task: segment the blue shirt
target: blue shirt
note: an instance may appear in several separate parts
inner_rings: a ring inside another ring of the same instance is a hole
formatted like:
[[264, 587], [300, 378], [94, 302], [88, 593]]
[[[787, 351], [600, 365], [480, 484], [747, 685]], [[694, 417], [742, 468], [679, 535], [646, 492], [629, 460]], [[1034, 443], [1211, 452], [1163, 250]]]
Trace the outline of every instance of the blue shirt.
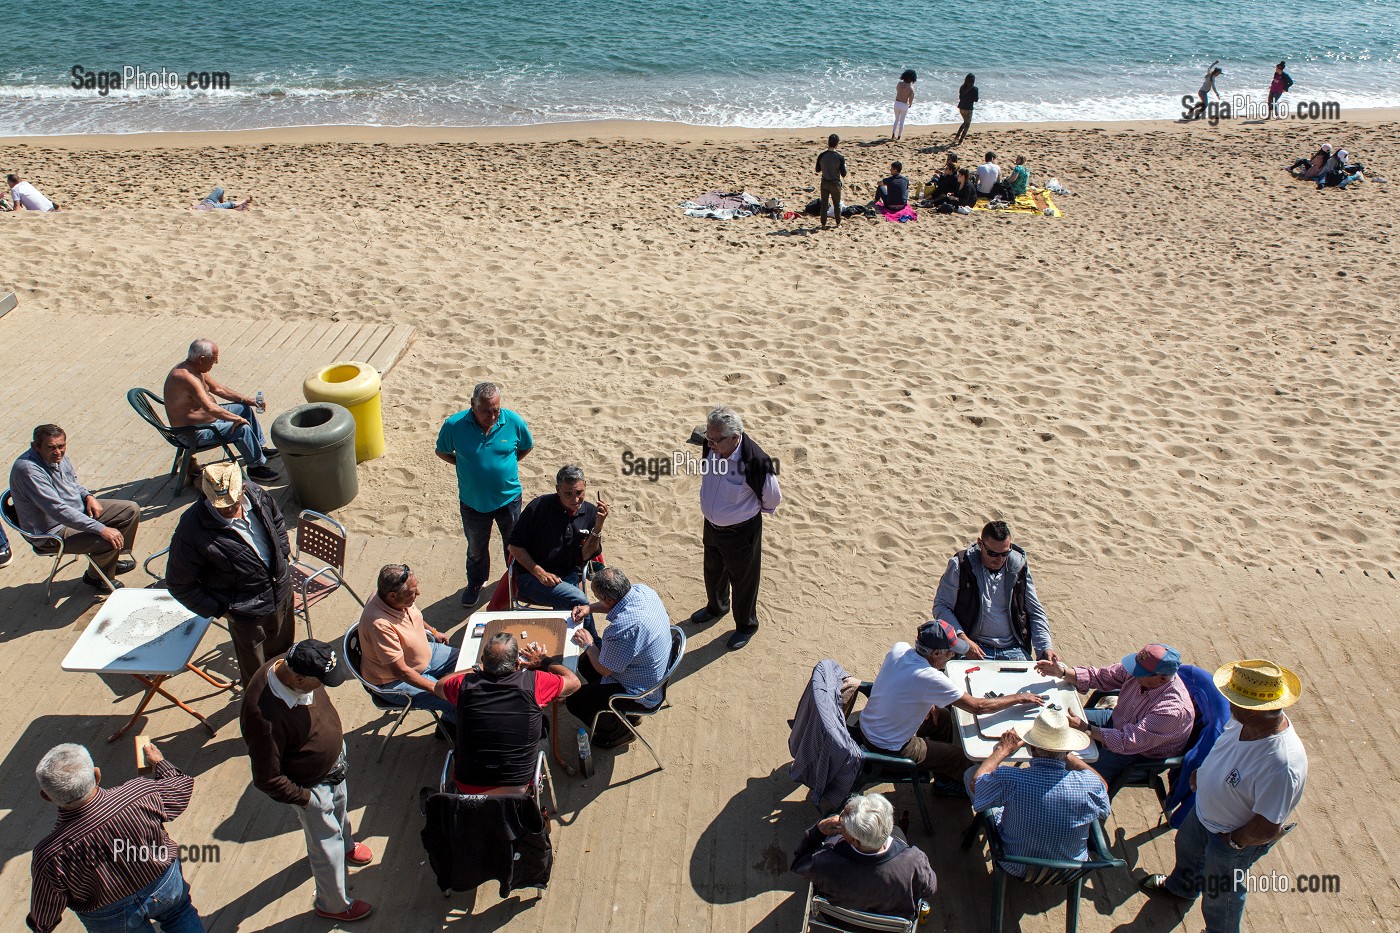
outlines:
[[469, 408], [449, 417], [439, 431], [436, 452], [454, 455], [460, 502], [478, 512], [489, 513], [501, 508], [521, 497], [522, 493], [518, 469], [519, 456], [533, 449], [533, 440], [524, 420], [512, 411], [502, 408], [489, 433], [483, 431]]
[[[992, 807], [1004, 807], [997, 823], [1006, 854], [1027, 857], [1079, 861], [1088, 857], [1087, 841], [1091, 822], [1105, 818], [1111, 808], [1105, 783], [1092, 771], [1070, 771], [1062, 760], [1034, 757], [1026, 768], [1004, 765], [977, 779], [972, 809], [979, 812]], [[1002, 862], [1003, 869], [1018, 877], [1025, 877], [1025, 866]]]
[[[645, 584], [633, 584], [627, 594], [607, 614], [608, 625], [601, 635], [599, 650], [599, 662], [613, 673], [603, 678], [602, 683], [620, 683], [629, 695], [638, 695], [656, 686], [663, 679], [670, 659], [671, 641], [669, 616], [657, 593]], [[648, 708], [655, 708], [662, 700], [658, 694], [640, 702]]]
[[31, 448], [18, 458], [11, 470], [10, 484], [19, 526], [35, 534], [57, 534], [64, 528], [99, 533], [105, 529], [105, 525], [87, 515], [85, 501], [90, 492], [80, 483], [70, 459], [65, 455], [57, 465], [49, 464]]

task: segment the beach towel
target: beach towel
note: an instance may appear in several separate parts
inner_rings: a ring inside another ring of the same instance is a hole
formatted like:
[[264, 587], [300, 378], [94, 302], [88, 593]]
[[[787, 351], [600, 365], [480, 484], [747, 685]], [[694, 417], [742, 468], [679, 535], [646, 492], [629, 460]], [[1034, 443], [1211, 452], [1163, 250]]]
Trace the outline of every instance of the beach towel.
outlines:
[[[1030, 214], [1054, 217], [1063, 217], [1063, 212], [1055, 205], [1052, 194], [1047, 190], [1039, 192], [1028, 192], [1024, 195], [1019, 196], [1014, 203], [1004, 208], [998, 208], [999, 212], [1022, 214]], [[989, 201], [986, 197], [980, 199], [973, 209], [977, 211], [990, 211]]]
[[678, 205], [687, 216], [701, 218], [727, 220], [751, 216], [759, 211], [762, 201], [746, 192], [728, 193], [712, 190], [693, 199], [685, 201]]
[[885, 221], [901, 223], [917, 220], [918, 216], [916, 211], [912, 205], [906, 205], [898, 211], [890, 211], [877, 204], [876, 210]]

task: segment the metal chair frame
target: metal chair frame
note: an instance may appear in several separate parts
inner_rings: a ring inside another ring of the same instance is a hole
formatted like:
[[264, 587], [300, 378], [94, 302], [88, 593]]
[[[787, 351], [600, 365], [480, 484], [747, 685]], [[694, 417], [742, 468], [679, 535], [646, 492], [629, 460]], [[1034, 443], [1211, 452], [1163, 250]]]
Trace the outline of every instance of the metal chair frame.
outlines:
[[[1124, 787], [1149, 788], [1153, 790], [1157, 798], [1160, 812], [1158, 821], [1159, 825], [1170, 816], [1165, 805], [1170, 793], [1162, 776], [1165, 772], [1174, 783], [1178, 779], [1184, 762], [1185, 752], [1181, 754], [1164, 759], [1130, 765], [1117, 775], [1108, 787], [1110, 800]], [[1187, 746], [1187, 752], [1199, 741], [1204, 725], [1202, 718], [1197, 711]], [[1085, 710], [1092, 708], [1101, 698], [1118, 695], [1119, 691], [1096, 691], [1091, 693], [1085, 703]]]
[[[390, 690], [371, 683], [364, 678], [361, 672], [362, 652], [358, 630], [361, 623], [357, 620], [346, 632], [342, 640], [342, 651], [350, 670], [363, 687], [370, 693], [373, 704], [385, 715], [397, 714], [395, 721], [381, 744], [376, 760], [381, 761], [389, 740], [406, 719], [409, 713], [415, 709], [412, 705], [412, 694], [401, 690]], [[437, 710], [427, 709], [436, 723], [440, 722]], [[402, 702], [391, 702], [392, 698]]]
[[[809, 883], [802, 929], [803, 933], [809, 933], [813, 930], [825, 930], [848, 933], [853, 930], [880, 933], [915, 933], [917, 921], [897, 916], [880, 914], [846, 908], [832, 904], [825, 898], [816, 894], [813, 886]], [[922, 898], [919, 903], [921, 916], [928, 912], [929, 906]]]
[[1027, 876], [1016, 880], [1039, 885], [1064, 885], [1067, 889], [1066, 933], [1077, 933], [1083, 880], [1089, 873], [1110, 868], [1127, 868], [1124, 860], [1112, 856], [1102, 822], [1097, 820], [1090, 824], [1089, 843], [1089, 859], [1082, 861], [1047, 859], [1006, 855], [999, 832], [984, 813], [978, 813], [964, 840], [963, 847], [969, 849], [979, 833], [985, 835], [992, 860], [993, 874], [993, 900], [992, 933], [1003, 933], [1009, 873], [1000, 864], [1006, 862], [1027, 866]]
[[[532, 796], [546, 820], [558, 817], [559, 811], [555, 794], [553, 778], [548, 766], [546, 752], [542, 749], [538, 752], [535, 772], [530, 784], [523, 787], [515, 786], [506, 786], [486, 791], [483, 795], [526, 793]], [[463, 795], [463, 792], [457, 789], [453, 775], [453, 765], [455, 758], [455, 749], [450, 749], [446, 755], [439, 783], [439, 792], [452, 794]], [[544, 789], [547, 789], [551, 809], [546, 809], [543, 803]]]
[[[308, 637], [314, 637], [310, 617], [310, 607], [343, 586], [363, 608], [365, 603], [344, 578], [344, 568], [348, 537], [347, 531], [342, 523], [320, 512], [306, 509], [300, 512], [295, 537], [295, 549], [289, 564], [294, 586], [294, 613], [300, 617], [306, 626]], [[322, 562], [319, 567], [303, 561], [304, 554]], [[314, 589], [314, 582], [322, 579], [330, 581], [329, 585]], [[326, 525], [333, 526], [337, 535]]]
[[189, 466], [197, 454], [221, 448], [226, 455], [225, 459], [237, 462], [238, 457], [229, 440], [217, 438], [211, 443], [201, 445], [195, 439], [201, 426], [173, 427], [165, 423], [150, 402], [164, 406], [164, 399], [147, 389], [138, 387], [128, 390], [126, 397], [129, 404], [143, 420], [156, 430], [176, 451], [166, 483], [169, 484], [169, 476], [180, 475], [177, 493], [183, 490], [190, 479]]
[[[933, 826], [925, 794], [932, 777], [926, 772], [921, 772], [914, 760], [869, 748], [854, 731], [859, 715], [858, 711], [847, 718], [848, 727], [860, 748], [862, 756], [861, 769], [851, 793], [859, 793], [870, 786], [888, 781], [893, 784], [906, 783], [910, 785], [920, 815], [923, 828], [926, 834], [933, 835]], [[862, 681], [857, 692], [868, 698], [873, 687], [873, 682]]]
[[[516, 562], [513, 558], [508, 561], [507, 572], [507, 584], [509, 595], [509, 606], [512, 611], [528, 609], [553, 609], [553, 607], [529, 602], [518, 598], [516, 584]], [[600, 570], [603, 565], [593, 557], [582, 564], [581, 571], [580, 587], [587, 595], [587, 588], [589, 581], [596, 575], [595, 564]]]
[[[664, 764], [651, 744], [633, 725], [628, 716], [646, 717], [655, 715], [669, 705], [666, 698], [666, 688], [684, 656], [686, 644], [686, 636], [680, 627], [671, 624], [671, 658], [663, 678], [655, 686], [640, 694], [634, 695], [622, 693], [608, 697], [607, 710], [600, 710], [595, 714], [589, 730], [590, 736], [595, 734], [599, 720], [606, 713], [613, 714], [633, 736], [641, 741], [656, 762], [657, 770], [664, 770]], [[617, 704], [625, 701], [633, 703], [647, 698], [661, 690], [661, 701], [656, 707], [649, 709], [643, 707], [620, 711]]]
[[45, 595], [46, 601], [52, 605], [52, 585], [58, 571], [63, 567], [76, 563], [79, 557], [85, 558], [89, 565], [108, 586], [109, 591], [116, 589], [111, 579], [101, 570], [89, 554], [72, 554], [73, 559], [66, 564], [61, 563], [66, 555], [65, 540], [61, 535], [39, 534], [27, 531], [18, 524], [18, 517], [11, 491], [7, 487], [0, 496], [0, 513], [5, 523], [12, 529], [41, 557], [53, 555], [54, 561], [47, 578]]

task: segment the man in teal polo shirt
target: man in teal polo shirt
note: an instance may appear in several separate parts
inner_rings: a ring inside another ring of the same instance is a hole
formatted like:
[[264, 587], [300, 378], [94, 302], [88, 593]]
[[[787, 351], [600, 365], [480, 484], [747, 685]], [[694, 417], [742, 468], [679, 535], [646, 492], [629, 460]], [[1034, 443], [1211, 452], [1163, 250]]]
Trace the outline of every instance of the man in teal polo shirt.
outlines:
[[513, 411], [502, 409], [499, 387], [490, 381], [475, 385], [470, 409], [456, 413], [446, 420], [438, 436], [435, 455], [456, 468], [461, 516], [467, 544], [466, 565], [467, 586], [461, 593], [461, 606], [474, 608], [490, 572], [489, 542], [492, 523], [499, 528], [503, 549], [521, 512], [522, 492], [517, 465], [533, 448], [533, 440], [525, 421]]

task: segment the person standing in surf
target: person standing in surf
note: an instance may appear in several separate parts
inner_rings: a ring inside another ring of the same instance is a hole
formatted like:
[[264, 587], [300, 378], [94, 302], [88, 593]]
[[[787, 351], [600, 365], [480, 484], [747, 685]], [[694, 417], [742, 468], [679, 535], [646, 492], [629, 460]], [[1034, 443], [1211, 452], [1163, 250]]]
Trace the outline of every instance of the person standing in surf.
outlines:
[[975, 84], [975, 78], [974, 74], [967, 74], [958, 91], [958, 109], [962, 119], [962, 123], [955, 135], [952, 145], [959, 145], [964, 141], [968, 132], [972, 118], [974, 106], [979, 101], [979, 92]]
[[1206, 114], [1210, 92], [1215, 91], [1218, 103], [1221, 96], [1219, 90], [1215, 88], [1215, 79], [1223, 75], [1223, 71], [1217, 67], [1220, 61], [1216, 60], [1208, 68], [1199, 91], [1199, 100], [1192, 119], [1200, 119]]
[[915, 99], [915, 92], [914, 85], [918, 77], [914, 70], [910, 69], [903, 72], [896, 87], [896, 95], [894, 105], [894, 119], [891, 134], [892, 141], [901, 139], [906, 117]]
[[1271, 119], [1277, 116], [1277, 105], [1281, 95], [1289, 90], [1293, 82], [1291, 78], [1284, 70], [1286, 62], [1281, 60], [1275, 67], [1268, 93], [1268, 110], [1265, 119]]

